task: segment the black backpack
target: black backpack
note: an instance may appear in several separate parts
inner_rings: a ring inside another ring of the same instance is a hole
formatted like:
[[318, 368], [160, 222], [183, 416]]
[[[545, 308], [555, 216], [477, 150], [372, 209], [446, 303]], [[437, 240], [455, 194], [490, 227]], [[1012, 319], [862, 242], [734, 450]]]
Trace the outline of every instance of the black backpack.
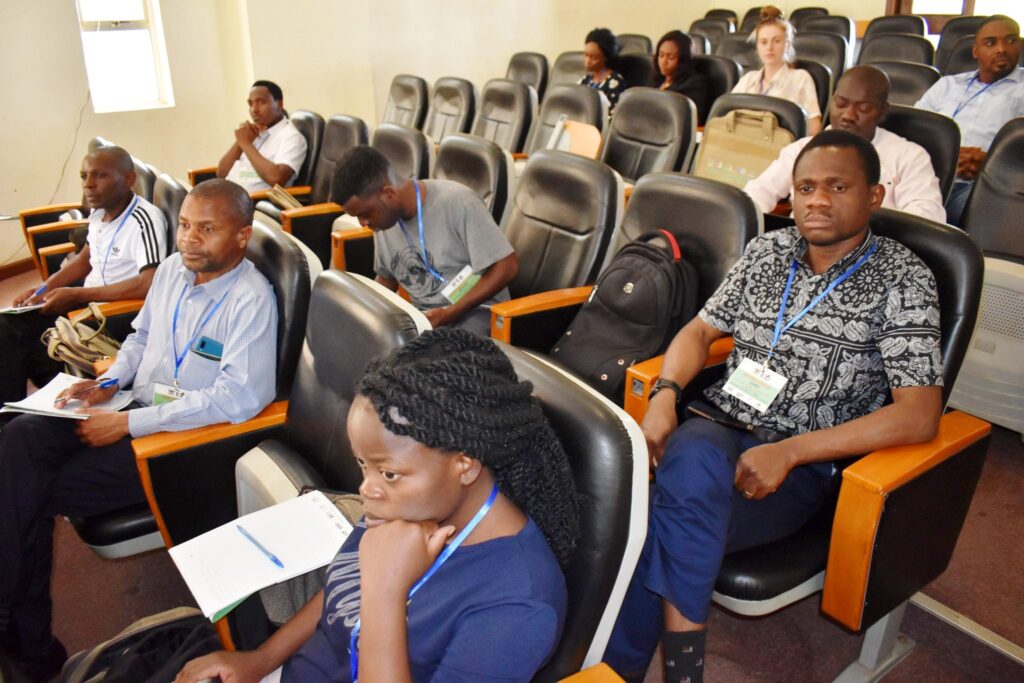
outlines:
[[[550, 355], [574, 371], [597, 390], [619, 405], [623, 402], [626, 369], [636, 363], [657, 356], [665, 351], [675, 335], [696, 313], [697, 273], [693, 265], [683, 259], [678, 242], [667, 230], [660, 230], [646, 234], [624, 246], [598, 278], [591, 295], [552, 350]], [[654, 242], [668, 241], [668, 248]]]

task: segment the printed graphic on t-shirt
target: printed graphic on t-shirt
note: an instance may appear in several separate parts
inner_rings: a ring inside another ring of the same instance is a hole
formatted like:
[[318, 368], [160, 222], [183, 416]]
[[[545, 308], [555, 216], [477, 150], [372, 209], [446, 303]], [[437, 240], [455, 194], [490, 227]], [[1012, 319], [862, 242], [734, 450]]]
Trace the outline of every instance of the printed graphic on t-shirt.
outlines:
[[326, 573], [324, 593], [326, 624], [332, 625], [342, 618], [345, 627], [351, 630], [359, 616], [361, 596], [358, 550], [358, 544], [355, 551], [338, 553]]
[[[409, 293], [416, 301], [425, 303], [441, 295], [444, 283], [433, 275], [424, 264], [422, 258], [422, 251], [410, 245], [407, 245], [391, 258], [390, 269], [396, 279]], [[428, 249], [427, 255], [430, 265], [436, 272], [440, 272], [434, 262], [431, 254]]]

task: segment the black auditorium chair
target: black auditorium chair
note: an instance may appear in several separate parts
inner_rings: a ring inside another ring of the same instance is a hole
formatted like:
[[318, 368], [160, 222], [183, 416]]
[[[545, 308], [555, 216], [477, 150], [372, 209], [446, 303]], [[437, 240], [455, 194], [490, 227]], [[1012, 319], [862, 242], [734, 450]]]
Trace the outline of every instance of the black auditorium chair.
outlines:
[[935, 173], [939, 180], [940, 192], [946, 199], [955, 178], [961, 137], [959, 127], [953, 119], [942, 114], [905, 105], [893, 104], [879, 125], [886, 130], [901, 136], [921, 146], [929, 153]]
[[1024, 210], [1024, 117], [1017, 117], [1004, 124], [995, 137], [981, 166], [963, 216], [964, 229], [975, 238], [986, 255], [1024, 264], [1024, 244], [1021, 239], [1020, 218]]
[[294, 180], [293, 186], [308, 186], [315, 171], [325, 127], [325, 123], [323, 117], [313, 111], [297, 110], [289, 114], [289, 119], [306, 141], [307, 145], [306, 157]]
[[945, 58], [945, 62], [940, 71], [945, 76], [968, 72], [978, 69], [977, 61], [973, 55], [974, 34], [960, 37], [954, 44]]
[[761, 64], [757, 55], [756, 46], [748, 40], [747, 34], [741, 33], [735, 33], [723, 37], [715, 51], [716, 55], [730, 58], [739, 63], [744, 73], [760, 68]]
[[599, 130], [603, 130], [607, 119], [607, 101], [594, 89], [578, 84], [552, 84], [542, 104], [538, 115], [532, 125], [524, 147], [524, 153], [530, 155], [546, 146], [560, 116], [564, 115], [570, 120], [588, 124], [594, 126]]
[[495, 142], [502, 148], [514, 153], [522, 150], [526, 137], [537, 111], [537, 91], [531, 86], [521, 81], [509, 79], [492, 79], [486, 83], [482, 91], [474, 123], [471, 130], [472, 134]]
[[520, 81], [534, 88], [538, 99], [542, 99], [545, 93], [548, 80], [549, 67], [547, 57], [541, 53], [531, 52], [517, 52], [511, 58], [505, 75], [505, 79]]
[[472, 189], [482, 200], [492, 215], [496, 223], [500, 224], [510, 198], [514, 192], [516, 178], [511, 154], [492, 141], [469, 134], [453, 133], [445, 138], [438, 148], [433, 177], [458, 182]]
[[862, 37], [865, 43], [878, 35], [887, 34], [911, 34], [924, 37], [927, 33], [927, 22], [923, 17], [915, 15], [892, 15], [874, 18], [870, 21]]
[[569, 51], [559, 54], [551, 68], [551, 72], [548, 83], [548, 87], [565, 84], [577, 84], [586, 73], [582, 51]]
[[801, 106], [789, 100], [763, 95], [729, 93], [716, 99], [711, 108], [709, 119], [722, 116], [736, 109], [749, 109], [770, 112], [774, 114], [779, 126], [791, 132], [797, 140], [806, 136], [807, 120], [807, 113]]
[[385, 156], [394, 168], [400, 179], [419, 178], [426, 178], [430, 176], [434, 161], [435, 149], [425, 134], [420, 131], [408, 127], [391, 124], [381, 124], [373, 133], [371, 146]]
[[739, 25], [737, 32], [749, 35], [756, 27], [760, 20], [761, 7], [751, 7], [745, 14]]
[[[850, 17], [839, 15], [831, 15], [824, 17], [814, 17], [804, 20], [801, 30], [797, 32], [796, 41], [798, 55], [800, 51], [799, 45], [801, 37], [809, 34], [826, 33], [836, 35], [844, 39], [844, 59], [842, 63], [843, 68], [852, 63], [857, 39], [855, 24]], [[809, 56], [830, 66], [833, 70], [833, 78], [837, 81], [842, 71], [837, 72], [832, 62]]]
[[932, 66], [918, 63], [899, 61], [876, 61], [870, 65], [886, 73], [890, 82], [889, 103], [913, 106], [920, 98], [941, 76], [938, 70]]
[[826, 65], [816, 61], [807, 59], [797, 58], [794, 64], [796, 68], [805, 70], [811, 77], [814, 83], [817, 96], [819, 109], [823, 118], [826, 116], [828, 109], [828, 104], [831, 93], [834, 91], [834, 81], [831, 69]]
[[428, 105], [428, 87], [425, 80], [417, 76], [405, 74], [400, 74], [395, 76], [391, 83], [382, 122], [402, 125], [418, 129], [422, 128]]
[[709, 42], [712, 54], [716, 50], [719, 43], [726, 36], [734, 32], [734, 25], [727, 20], [720, 18], [706, 18], [693, 21], [689, 28], [689, 34], [697, 36], [702, 36]]
[[649, 57], [653, 51], [653, 46], [650, 37], [640, 34], [621, 33], [617, 35], [620, 45], [620, 55], [633, 54], [637, 54], [644, 55]]
[[617, 60], [617, 68], [625, 80], [626, 88], [650, 86], [654, 77], [654, 71], [652, 59], [650, 54], [633, 53], [619, 56]]
[[789, 16], [789, 20], [798, 31], [801, 30], [802, 23], [809, 18], [829, 15], [829, 9], [822, 7], [802, 7], [793, 10]]
[[[183, 466], [181, 460], [161, 459], [160, 454], [170, 440], [186, 436], [189, 432], [155, 434], [134, 440], [132, 444], [150, 505], [146, 503], [91, 517], [75, 518], [71, 520], [81, 538], [99, 555], [106, 558], [124, 557], [163, 546], [167, 536], [162, 537], [155, 517], [157, 497], [164, 496], [182, 508], [197, 506], [204, 500], [223, 498], [223, 492], [231, 490], [233, 479], [230, 475], [220, 479], [197, 476], [197, 465], [211, 463], [217, 458], [203, 447], [195, 447], [190, 451], [196, 459]], [[273, 286], [278, 309], [276, 401], [286, 400], [289, 395], [300, 351], [310, 295], [310, 281], [308, 261], [299, 244], [282, 232], [260, 225], [254, 225], [246, 255]], [[275, 402], [261, 413], [262, 419], [281, 411], [281, 405]], [[191, 431], [233, 430], [234, 425], [222, 424]]]
[[424, 133], [436, 143], [440, 143], [447, 134], [468, 132], [474, 119], [476, 102], [474, 85], [469, 81], [461, 78], [442, 77], [435, 82], [430, 94], [430, 102], [422, 129]]
[[711, 44], [706, 36], [696, 33], [691, 32], [687, 34], [690, 38], [694, 55], [703, 55], [712, 54]]
[[135, 157], [132, 157], [134, 168], [136, 175], [136, 181], [132, 188], [134, 192], [148, 201], [152, 201], [154, 188], [159, 170], [152, 166]]
[[986, 17], [982, 16], [962, 16], [951, 18], [943, 27], [936, 50], [934, 65], [941, 73], [945, 73], [946, 65], [958, 40], [967, 36], [973, 36]]
[[[742, 74], [742, 67], [733, 59], [716, 55], [695, 55], [693, 61], [696, 70], [704, 75], [708, 82], [708, 101], [713, 102], [722, 95], [729, 94], [738, 82]], [[703, 125], [706, 118], [699, 118], [698, 124]]]
[[601, 160], [620, 174], [626, 182], [634, 183], [647, 173], [684, 171], [689, 168], [695, 148], [697, 113], [694, 103], [683, 95], [648, 87], [631, 89], [623, 94], [612, 118], [602, 146]]
[[738, 24], [738, 16], [736, 12], [730, 9], [710, 9], [705, 13], [705, 18], [712, 19], [722, 19], [733, 24]]
[[831, 91], [834, 91], [838, 81], [844, 72], [846, 67], [849, 49], [847, 41], [838, 34], [826, 32], [801, 32], [796, 35], [794, 43], [797, 58], [801, 61], [812, 61], [824, 65], [829, 69], [831, 76]]
[[881, 33], [863, 41], [857, 64], [869, 64], [876, 61], [907, 61], [931, 65], [934, 59], [934, 47], [928, 39], [922, 36], [911, 34], [889, 33]]

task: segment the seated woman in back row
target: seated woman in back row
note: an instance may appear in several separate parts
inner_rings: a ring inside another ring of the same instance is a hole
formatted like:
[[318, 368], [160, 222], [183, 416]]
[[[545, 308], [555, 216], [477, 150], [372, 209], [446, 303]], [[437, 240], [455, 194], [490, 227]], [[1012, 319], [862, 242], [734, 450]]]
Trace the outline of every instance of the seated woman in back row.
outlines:
[[795, 30], [790, 22], [783, 18], [781, 10], [773, 6], [764, 6], [761, 11], [761, 18], [751, 37], [756, 46], [758, 56], [763, 68], [745, 74], [733, 89], [733, 93], [767, 95], [791, 101], [803, 107], [807, 114], [807, 136], [813, 136], [822, 130], [822, 117], [814, 82], [809, 73], [804, 70], [793, 67], [795, 60]]
[[559, 639], [566, 612], [566, 585], [561, 569], [568, 562], [579, 532], [574, 484], [565, 454], [526, 382], [519, 382], [510, 361], [492, 342], [460, 329], [442, 328], [424, 334], [369, 366], [348, 416], [348, 436], [364, 478], [360, 488], [366, 513], [327, 569], [325, 587], [265, 643], [253, 652], [220, 652], [193, 660], [178, 674], [177, 683], [193, 683], [211, 676], [233, 681], [425, 681], [529, 681], [549, 659]]
[[618, 57], [620, 46], [617, 37], [607, 28], [596, 28], [586, 35], [584, 49], [584, 65], [587, 73], [580, 79], [579, 83], [595, 89], [604, 94], [609, 103], [609, 114], [612, 112], [626, 86], [623, 76], [612, 67]]
[[694, 102], [698, 115], [698, 124], [702, 125], [705, 121], [710, 106], [708, 81], [704, 74], [698, 72], [695, 65], [691, 38], [685, 32], [674, 30], [667, 33], [658, 41], [654, 57], [654, 79], [652, 86], [660, 89], [682, 94]]

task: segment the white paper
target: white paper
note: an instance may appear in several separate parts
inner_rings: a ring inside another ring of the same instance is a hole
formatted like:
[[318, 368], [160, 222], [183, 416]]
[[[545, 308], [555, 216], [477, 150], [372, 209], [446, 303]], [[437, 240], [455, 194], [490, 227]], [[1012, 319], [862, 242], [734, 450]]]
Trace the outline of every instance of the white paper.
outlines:
[[[332, 503], [318, 490], [241, 517], [188, 541], [170, 548], [169, 552], [202, 611], [208, 618], [261, 589], [327, 565], [333, 558], [353, 528]], [[283, 563], [283, 568], [277, 566], [236, 528], [240, 525]]]
[[[0, 413], [14, 412], [83, 420], [88, 419], [89, 415], [74, 412], [85, 407], [80, 400], [72, 399], [62, 408], [54, 408], [54, 402], [59, 392], [84, 379], [64, 373], [60, 373], [44, 387], [40, 389], [24, 400], [5, 404]], [[121, 390], [106, 402], [90, 406], [90, 409], [96, 409], [118, 411], [130, 404], [132, 399], [131, 391]]]
[[46, 304], [44, 303], [39, 303], [37, 304], [17, 306], [12, 306], [4, 308], [0, 308], [0, 314], [11, 314], [16, 315], [40, 309]]

